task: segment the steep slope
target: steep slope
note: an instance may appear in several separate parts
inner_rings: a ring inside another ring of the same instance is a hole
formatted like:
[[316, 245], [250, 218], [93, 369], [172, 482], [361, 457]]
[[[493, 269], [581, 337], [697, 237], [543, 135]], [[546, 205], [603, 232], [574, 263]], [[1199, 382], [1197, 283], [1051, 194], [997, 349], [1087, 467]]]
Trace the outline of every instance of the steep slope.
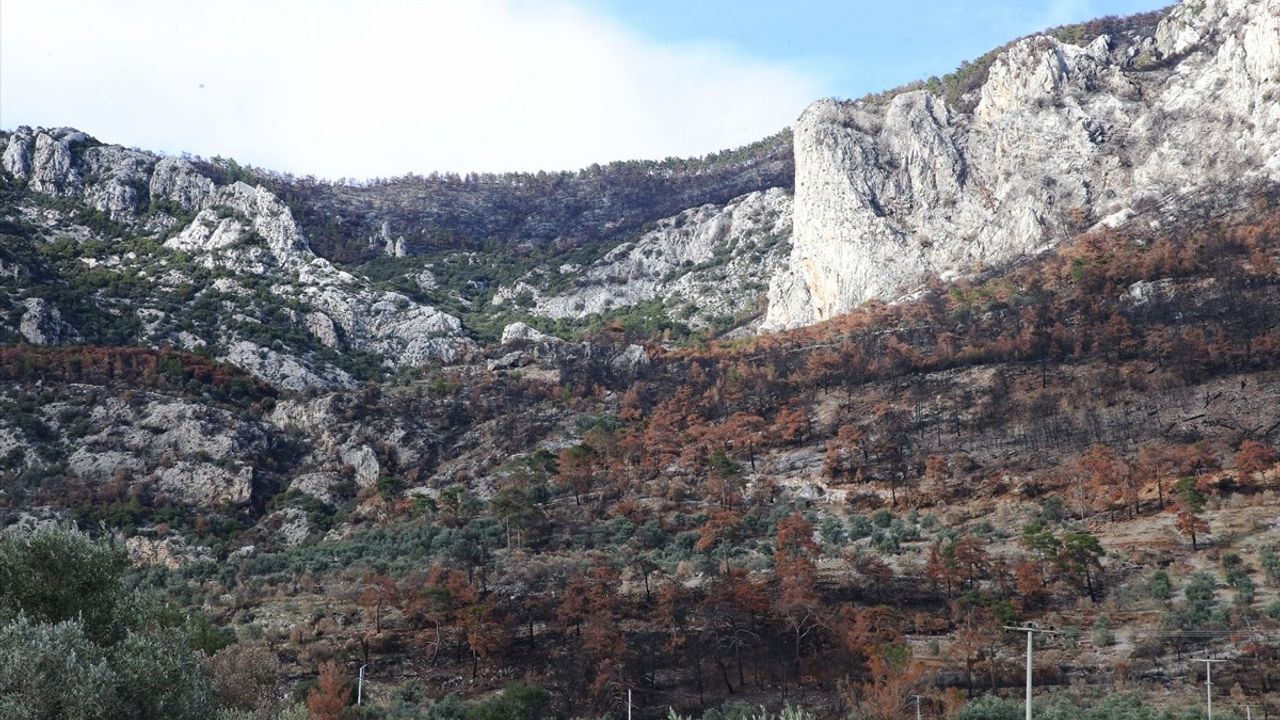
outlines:
[[[1230, 89], [1271, 87], [1249, 67], [1272, 68], [1273, 3], [1207, 2], [1183, 5], [1156, 32], [1073, 45], [1059, 38], [1021, 41], [998, 55], [980, 89], [967, 97], [926, 89], [854, 104], [818, 103], [803, 119], [801, 188], [739, 192], [682, 210], [674, 206], [584, 250], [580, 264], [522, 242], [415, 257], [394, 223], [375, 227], [376, 252], [406, 250], [362, 267], [417, 287], [399, 294], [317, 257], [295, 215], [316, 207], [209, 164], [102, 145], [72, 130], [21, 130], [5, 137], [0, 202], [0, 456], [0, 526], [71, 520], [128, 536], [142, 582], [216, 625], [218, 635], [284, 664], [261, 694], [292, 698], [321, 663], [336, 659], [352, 676], [364, 665], [366, 712], [399, 717], [468, 717], [456, 696], [486, 699], [516, 678], [548, 688], [556, 716], [623, 715], [630, 688], [638, 717], [668, 717], [668, 705], [722, 719], [800, 702], [826, 717], [898, 717], [917, 693], [930, 717], [953, 716], [968, 697], [1021, 690], [1023, 638], [1002, 628], [1032, 620], [1064, 631], [1036, 653], [1036, 684], [1068, 705], [1102, 705], [1091, 717], [1162, 717], [1116, 706], [1178, 707], [1193, 694], [1190, 656], [1217, 655], [1214, 679], [1240, 703], [1280, 710], [1280, 188], [1274, 182], [1273, 94], [1247, 100]], [[460, 337], [459, 320], [421, 299], [474, 282], [466, 301], [568, 318], [654, 302], [696, 324], [741, 311], [785, 253], [812, 260], [833, 314], [863, 298], [848, 288], [869, 278], [886, 298], [823, 321], [805, 275], [797, 329], [676, 346], [653, 334], [641, 346], [607, 323], [587, 342], [568, 342], [514, 322], [487, 348]], [[1220, 104], [1172, 112], [1176, 94]], [[1085, 143], [1087, 117], [1114, 121]], [[816, 221], [852, 234], [814, 240]], [[934, 271], [966, 276], [915, 287]], [[877, 244], [900, 231], [905, 246]]]
[[791, 133], [784, 131], [747, 146], [713, 153], [701, 158], [621, 161], [570, 172], [410, 176], [357, 183], [336, 183], [264, 173], [260, 178], [300, 213], [299, 222], [321, 255], [340, 262], [359, 262], [383, 254], [417, 256], [456, 250], [479, 250], [494, 244], [523, 250], [546, 249], [561, 252], [585, 246], [609, 246], [641, 232], [649, 224], [692, 207], [724, 203], [748, 193], [793, 185]]
[[513, 306], [531, 315], [556, 319], [582, 319], [656, 301], [661, 305], [657, 313], [686, 322], [696, 330], [733, 322], [735, 316], [759, 314], [758, 302], [765, 288], [761, 279], [770, 276], [786, 256], [791, 229], [791, 197], [781, 189], [776, 188], [739, 197], [724, 205], [704, 205], [658, 221], [652, 229], [635, 239], [625, 241], [588, 266], [564, 265], [552, 271], [541, 267], [497, 291], [492, 302], [499, 306]]
[[1138, 214], [1155, 221], [1151, 208], [1231, 195], [1242, 183], [1280, 179], [1280, 1], [1198, 0], [1178, 5], [1150, 36], [1101, 36], [1082, 47], [1045, 36], [1023, 39], [996, 56], [980, 89], [951, 103], [929, 88], [858, 102], [819, 101], [806, 110], [795, 126], [796, 180], [794, 238], [788, 266], [772, 278], [765, 328], [795, 327], [834, 317], [870, 299], [894, 299], [916, 290], [929, 276], [956, 277], [1032, 255], [1097, 222], [1114, 224]]
[[457, 360], [475, 348], [461, 333], [459, 319], [397, 293], [381, 291], [314, 254], [286, 206], [268, 190], [237, 181], [219, 185], [190, 161], [101, 144], [77, 130], [20, 128], [4, 139], [3, 164], [6, 272], [16, 281], [5, 288], [10, 306], [21, 310], [21, 319], [8, 331], [30, 343], [147, 344], [206, 350], [287, 389], [353, 382], [340, 363], [344, 356], [367, 356], [393, 367]]

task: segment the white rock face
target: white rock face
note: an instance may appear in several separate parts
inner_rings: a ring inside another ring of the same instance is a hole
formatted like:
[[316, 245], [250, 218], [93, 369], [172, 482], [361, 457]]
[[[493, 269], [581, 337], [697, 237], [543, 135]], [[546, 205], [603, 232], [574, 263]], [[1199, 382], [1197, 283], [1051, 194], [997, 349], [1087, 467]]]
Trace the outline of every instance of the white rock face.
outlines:
[[295, 507], [286, 507], [271, 514], [262, 520], [262, 525], [273, 530], [273, 535], [286, 547], [293, 547], [306, 540], [311, 534], [311, 527], [305, 512]]
[[266, 444], [266, 437], [261, 426], [245, 421], [226, 411], [171, 399], [154, 399], [135, 405], [114, 397], [105, 399], [92, 409], [89, 421], [95, 432], [84, 437], [68, 459], [68, 467], [72, 475], [87, 483], [101, 484], [121, 478], [129, 482], [152, 479], [156, 492], [179, 502], [198, 507], [209, 507], [223, 504], [242, 505], [250, 501], [254, 471], [243, 459]]
[[347, 373], [335, 368], [330, 368], [322, 375], [310, 369], [296, 359], [248, 341], [239, 341], [232, 344], [220, 359], [243, 369], [265, 382], [287, 390], [298, 391], [311, 387], [332, 387], [353, 388], [357, 383]]
[[[743, 196], [722, 205], [704, 205], [658, 221], [654, 229], [611, 250], [559, 293], [544, 295], [539, 289], [541, 279], [533, 276], [497, 291], [495, 304], [512, 304], [524, 294], [534, 303], [526, 311], [536, 315], [554, 318], [580, 318], [623, 308], [654, 299], [662, 299], [669, 308], [689, 307], [685, 317], [694, 327], [707, 326], [715, 316], [731, 316], [755, 308], [764, 290], [763, 282], [783, 261], [791, 231], [791, 197], [780, 187]], [[580, 267], [560, 267], [561, 274], [579, 272]]]
[[234, 471], [211, 465], [178, 460], [174, 465], [159, 469], [157, 487], [164, 494], [180, 502], [199, 507], [214, 507], [222, 505], [243, 506], [249, 501], [252, 489], [253, 469], [247, 466], [243, 466]]
[[300, 475], [290, 482], [289, 490], [305, 494], [327, 503], [332, 503], [335, 488], [339, 480], [338, 474], [330, 472], [314, 472]]
[[342, 448], [341, 455], [343, 462], [353, 468], [357, 485], [362, 488], [369, 487], [377, 483], [380, 471], [380, 465], [373, 449], [366, 444]]
[[522, 322], [515, 322], [504, 327], [500, 341], [503, 346], [516, 343], [529, 343], [558, 342], [559, 339], [541, 332]]
[[[1019, 41], [995, 60], [972, 113], [958, 112], [925, 90], [902, 93], [883, 106], [822, 100], [807, 108], [794, 127], [796, 178], [793, 243], [788, 263], [771, 280], [765, 330], [793, 327], [829, 319], [873, 298], [892, 300], [911, 292], [930, 276], [957, 277], [1049, 248], [1072, 234], [1079, 219], [1120, 218], [1146, 200], [1182, 195], [1205, 195], [1223, 185], [1280, 178], [1280, 0], [1189, 0], [1176, 7], [1154, 35], [1126, 53], [1104, 36], [1082, 48], [1042, 36]], [[1167, 67], [1149, 65], [1163, 58]]]
[[53, 304], [42, 298], [27, 298], [20, 303], [24, 309], [19, 325], [19, 333], [30, 343], [37, 345], [49, 345], [74, 342], [80, 337], [75, 328], [63, 321], [60, 312]]
[[[155, 163], [155, 156], [117, 146], [96, 145], [86, 133], [67, 128], [41, 130], [19, 127], [10, 137], [0, 161], [4, 169], [18, 180], [26, 182], [35, 191], [59, 197], [82, 196], [86, 204], [108, 215], [112, 220], [125, 221], [133, 218], [147, 202], [148, 177]], [[83, 156], [77, 161], [77, 150]]]
[[148, 186], [151, 197], [169, 201], [188, 211], [194, 211], [203, 207], [214, 192], [215, 186], [212, 180], [200, 174], [192, 164], [184, 159], [170, 157], [159, 160], [156, 164]]

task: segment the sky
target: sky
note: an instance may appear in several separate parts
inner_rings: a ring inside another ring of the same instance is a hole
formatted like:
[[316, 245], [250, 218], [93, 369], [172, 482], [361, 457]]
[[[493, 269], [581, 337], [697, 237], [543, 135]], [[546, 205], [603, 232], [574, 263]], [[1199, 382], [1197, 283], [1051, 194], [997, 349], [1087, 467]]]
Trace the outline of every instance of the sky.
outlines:
[[1064, 23], [1160, 8], [1162, 0], [542, 0], [1, 0], [0, 5], [0, 126], [74, 126], [104, 141], [171, 154], [217, 155], [291, 174], [356, 179], [436, 172], [569, 170], [614, 160], [694, 156], [749, 143], [789, 126], [808, 103], [823, 96], [856, 97], [946, 72], [1017, 36]]

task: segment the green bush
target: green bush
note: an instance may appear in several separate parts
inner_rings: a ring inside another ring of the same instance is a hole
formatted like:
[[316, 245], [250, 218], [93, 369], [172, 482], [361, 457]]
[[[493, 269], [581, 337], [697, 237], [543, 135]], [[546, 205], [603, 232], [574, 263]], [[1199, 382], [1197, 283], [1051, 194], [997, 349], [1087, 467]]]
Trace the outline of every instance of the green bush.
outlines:
[[122, 544], [110, 538], [95, 542], [81, 532], [61, 528], [47, 528], [27, 533], [11, 532], [0, 535], [0, 618], [21, 615], [42, 625], [75, 621], [92, 642], [110, 644], [123, 638], [128, 631], [143, 624], [149, 611], [144, 601], [128, 588], [122, 577], [129, 566], [127, 554]]
[[0, 535], [0, 716], [9, 720], [141, 720], [160, 717], [169, 720], [198, 720], [217, 713], [204, 657], [191, 649], [192, 637], [180, 627], [165, 627], [166, 619], [152, 599], [130, 590], [122, 578], [129, 561], [123, 547], [112, 539], [95, 541], [77, 530], [45, 528], [29, 532], [10, 532]]
[[1024, 708], [1022, 703], [1010, 700], [1006, 700], [993, 695], [984, 695], [965, 705], [956, 716], [958, 720], [1021, 720], [1024, 716]]
[[465, 720], [537, 720], [549, 716], [550, 696], [546, 690], [540, 687], [520, 684], [516, 684], [507, 687], [500, 696], [472, 704], [466, 711]]
[[1153, 599], [1162, 602], [1166, 602], [1172, 598], [1172, 584], [1169, 574], [1164, 570], [1159, 570], [1152, 575], [1147, 585], [1148, 595]]

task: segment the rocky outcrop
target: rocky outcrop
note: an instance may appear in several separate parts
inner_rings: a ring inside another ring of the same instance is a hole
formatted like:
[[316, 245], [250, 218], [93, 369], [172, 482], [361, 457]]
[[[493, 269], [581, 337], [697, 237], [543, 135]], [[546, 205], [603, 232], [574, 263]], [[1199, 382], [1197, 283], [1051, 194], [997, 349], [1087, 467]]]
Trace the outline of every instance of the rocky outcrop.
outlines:
[[58, 308], [44, 298], [26, 298], [21, 305], [23, 310], [18, 329], [21, 335], [27, 342], [37, 345], [50, 345], [74, 342], [79, 338], [79, 334], [74, 327], [63, 321]]
[[643, 347], [633, 344], [626, 345], [588, 342], [571, 342], [540, 332], [524, 323], [518, 322], [504, 327], [501, 345], [493, 350], [485, 365], [490, 372], [509, 373], [534, 381], [558, 385], [565, 376], [580, 380], [591, 378], [606, 384], [624, 384], [633, 381], [650, 363], [650, 358]]
[[1120, 222], [1147, 204], [1182, 196], [1203, 196], [1222, 187], [1280, 179], [1280, 1], [1188, 0], [1174, 9], [1152, 37], [1114, 38], [1103, 35], [1082, 48], [1042, 36], [1017, 41], [995, 59], [968, 112], [923, 89], [899, 94], [887, 102], [821, 100], [807, 109], [795, 125], [796, 180], [793, 242], [788, 264], [771, 279], [765, 329], [793, 327], [828, 319], [871, 299], [893, 299], [912, 292], [931, 276], [949, 278], [1000, 265], [1052, 246], [1093, 222]]
[[0, 160], [5, 171], [37, 192], [58, 197], [82, 197], [87, 205], [104, 213], [114, 221], [132, 220], [149, 202], [148, 180], [157, 158], [149, 154], [116, 146], [102, 145], [83, 132], [68, 128], [37, 130], [21, 126], [10, 136]]
[[359, 487], [364, 488], [370, 487], [376, 484], [380, 474], [380, 466], [376, 454], [368, 444], [360, 444], [343, 447], [340, 454], [342, 462], [351, 467], [354, 474], [355, 481]]
[[[99, 143], [82, 132], [69, 129], [34, 129], [23, 127], [8, 135], [0, 159], [3, 170], [34, 193], [78, 200], [142, 236], [167, 237], [165, 245], [221, 276], [214, 288], [223, 293], [247, 295], [244, 286], [270, 280], [275, 301], [303, 307], [287, 314], [323, 348], [381, 355], [390, 366], [415, 366], [437, 362], [458, 362], [476, 351], [473, 343], [463, 337], [459, 319], [398, 293], [376, 290], [368, 281], [341, 270], [312, 252], [289, 207], [265, 187], [236, 182], [220, 185], [195, 163]], [[296, 354], [280, 347], [263, 348], [228, 326], [220, 339], [222, 357], [285, 389], [349, 384], [342, 372], [316, 365], [300, 348]], [[30, 342], [45, 344], [75, 339], [74, 329], [59, 322], [56, 309], [39, 299], [29, 299], [20, 331]], [[120, 272], [141, 272], [155, 257], [115, 256], [104, 267]], [[190, 280], [182, 271], [171, 271], [164, 279], [170, 287]], [[155, 338], [147, 331], [138, 341], [177, 342], [178, 338]], [[143, 324], [143, 330], [155, 330], [155, 323]]]
[[[96, 403], [87, 420], [94, 431], [77, 440], [67, 463], [71, 475], [86, 483], [97, 485], [120, 481], [149, 483], [155, 492], [174, 501], [197, 507], [242, 506], [251, 500], [255, 472], [250, 458], [271, 444], [266, 430], [258, 424], [243, 420], [227, 411], [167, 398], [155, 398], [131, 403], [111, 396]], [[61, 408], [51, 407], [49, 412], [57, 412]]]
[[554, 342], [558, 342], [558, 339], [541, 332], [522, 322], [515, 322], [504, 327], [500, 341], [502, 345]]
[[189, 544], [185, 538], [180, 535], [169, 535], [162, 537], [153, 537], [142, 535], [136, 535], [125, 539], [125, 547], [131, 561], [137, 565], [159, 565], [173, 570], [189, 564], [212, 561], [212, 553], [208, 547]]
[[[525, 305], [524, 311], [543, 317], [575, 319], [620, 310], [648, 301], [661, 300], [668, 316], [681, 319], [698, 328], [709, 326], [716, 320], [757, 309], [764, 290], [761, 280], [777, 270], [786, 256], [791, 230], [791, 197], [781, 187], [741, 196], [723, 205], [704, 205], [658, 221], [653, 229], [634, 239], [620, 244], [584, 270], [571, 265], [560, 272], [571, 276], [567, 283], [553, 275], [534, 273], [495, 294], [495, 305]], [[562, 285], [566, 288], [552, 293], [542, 289]]]
[[283, 354], [248, 341], [235, 341], [219, 359], [242, 368], [265, 382], [285, 390], [299, 391], [314, 387], [327, 388], [350, 388], [356, 385], [355, 380], [342, 370], [330, 367], [315, 370], [291, 355]]
[[333, 503], [335, 490], [339, 483], [339, 476], [332, 472], [312, 472], [300, 475], [292, 480], [289, 485], [289, 490], [310, 496], [325, 503]]

